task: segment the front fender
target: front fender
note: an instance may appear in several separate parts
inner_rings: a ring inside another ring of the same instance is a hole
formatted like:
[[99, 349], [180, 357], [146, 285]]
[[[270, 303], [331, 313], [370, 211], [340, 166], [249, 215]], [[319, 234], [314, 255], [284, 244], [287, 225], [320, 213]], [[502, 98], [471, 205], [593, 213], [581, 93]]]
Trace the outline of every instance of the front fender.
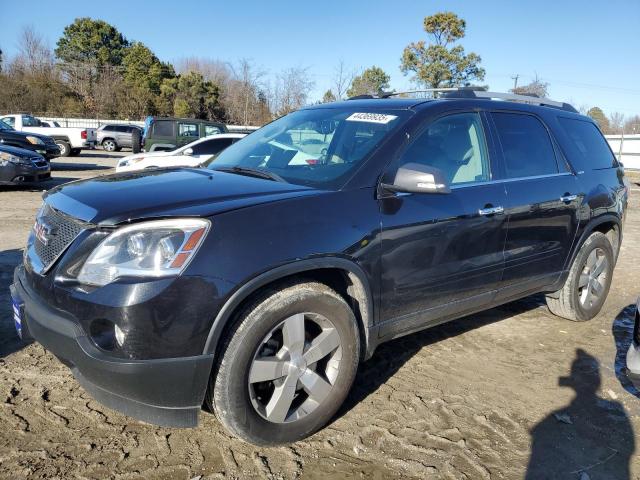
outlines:
[[339, 269], [348, 274], [357, 291], [354, 293], [364, 300], [360, 309], [362, 320], [361, 331], [361, 337], [364, 342], [364, 357], [369, 358], [375, 346], [369, 341], [370, 332], [374, 325], [373, 314], [373, 297], [368, 278], [363, 269], [355, 262], [345, 257], [321, 257], [296, 261], [272, 269], [257, 276], [245, 283], [230, 296], [218, 313], [214, 321], [206, 341], [203, 354], [210, 354], [215, 353], [225, 328], [232, 319], [239, 306], [248, 298], [264, 286], [293, 275], [323, 269]]

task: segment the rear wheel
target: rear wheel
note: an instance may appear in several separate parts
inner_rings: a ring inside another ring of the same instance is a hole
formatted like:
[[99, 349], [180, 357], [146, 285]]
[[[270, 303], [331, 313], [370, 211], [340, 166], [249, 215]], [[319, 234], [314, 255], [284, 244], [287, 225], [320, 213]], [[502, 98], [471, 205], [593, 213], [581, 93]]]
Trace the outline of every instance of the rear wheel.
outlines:
[[551, 312], [561, 317], [575, 321], [586, 321], [595, 317], [600, 311], [605, 301], [609, 291], [615, 261], [612, 245], [606, 236], [599, 232], [594, 232], [586, 240], [574, 260], [568, 277], [562, 289], [547, 296], [547, 304]]
[[102, 142], [102, 146], [105, 151], [112, 152], [116, 150], [117, 146], [116, 142], [114, 140], [110, 139], [106, 139]]
[[310, 435], [327, 423], [341, 406], [354, 380], [359, 358], [359, 336], [354, 314], [343, 298], [327, 286], [317, 283], [286, 284], [282, 289], [268, 291], [246, 308], [231, 331], [221, 352], [217, 371], [213, 375], [206, 399], [206, 403], [230, 432], [251, 443], [263, 445], [273, 445], [297, 441]]
[[71, 153], [71, 149], [70, 145], [67, 141], [61, 140], [55, 140], [56, 145], [59, 147], [60, 151], [60, 156], [63, 157], [68, 157]]

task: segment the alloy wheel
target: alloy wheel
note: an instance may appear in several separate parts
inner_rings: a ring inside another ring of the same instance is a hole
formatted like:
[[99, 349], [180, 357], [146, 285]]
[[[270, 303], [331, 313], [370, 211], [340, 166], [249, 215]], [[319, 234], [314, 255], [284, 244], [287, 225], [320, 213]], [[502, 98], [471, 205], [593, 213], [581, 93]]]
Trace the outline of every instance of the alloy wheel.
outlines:
[[289, 317], [273, 328], [258, 346], [250, 367], [248, 384], [251, 401], [257, 413], [267, 420], [274, 423], [284, 423], [300, 420], [318, 408], [329, 394], [338, 376], [342, 355], [342, 351], [339, 333], [331, 321], [323, 316], [312, 313], [299, 313]]
[[580, 304], [583, 308], [592, 308], [594, 304], [598, 302], [604, 293], [607, 279], [608, 265], [608, 260], [602, 248], [596, 248], [590, 252], [585, 262], [585, 264], [578, 280], [578, 293]]

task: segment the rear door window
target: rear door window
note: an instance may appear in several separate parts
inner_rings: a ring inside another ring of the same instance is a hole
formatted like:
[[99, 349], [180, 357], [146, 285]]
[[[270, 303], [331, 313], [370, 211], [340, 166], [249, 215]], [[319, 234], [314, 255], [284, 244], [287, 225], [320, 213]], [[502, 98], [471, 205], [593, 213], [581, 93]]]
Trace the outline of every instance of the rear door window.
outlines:
[[576, 166], [579, 170], [592, 169], [604, 169], [618, 166], [616, 159], [607, 142], [598, 128], [592, 122], [564, 117], [559, 117], [558, 120], [561, 127], [569, 140], [570, 159], [578, 164]]
[[179, 123], [179, 131], [178, 135], [182, 137], [192, 137], [197, 138], [199, 137], [198, 126], [197, 124], [187, 123]]
[[504, 161], [505, 178], [520, 178], [555, 174], [559, 173], [553, 145], [547, 130], [540, 120], [531, 115], [525, 114], [494, 112], [492, 115], [502, 149]]

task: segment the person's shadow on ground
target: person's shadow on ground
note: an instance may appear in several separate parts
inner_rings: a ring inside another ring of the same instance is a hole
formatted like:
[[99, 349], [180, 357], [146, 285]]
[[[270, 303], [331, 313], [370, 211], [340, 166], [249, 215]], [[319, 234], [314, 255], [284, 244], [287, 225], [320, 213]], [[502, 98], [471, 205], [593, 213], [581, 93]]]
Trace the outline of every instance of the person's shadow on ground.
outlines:
[[564, 408], [551, 413], [531, 430], [532, 442], [532, 450], [525, 479], [565, 479], [569, 478], [612, 479], [630, 479], [629, 463], [635, 448], [634, 433], [629, 419], [624, 411], [622, 404], [601, 398], [596, 394], [601, 382], [599, 365], [597, 359], [583, 350], [578, 349], [571, 367], [571, 376], [559, 378], [559, 385], [575, 389], [576, 395], [572, 402]]

